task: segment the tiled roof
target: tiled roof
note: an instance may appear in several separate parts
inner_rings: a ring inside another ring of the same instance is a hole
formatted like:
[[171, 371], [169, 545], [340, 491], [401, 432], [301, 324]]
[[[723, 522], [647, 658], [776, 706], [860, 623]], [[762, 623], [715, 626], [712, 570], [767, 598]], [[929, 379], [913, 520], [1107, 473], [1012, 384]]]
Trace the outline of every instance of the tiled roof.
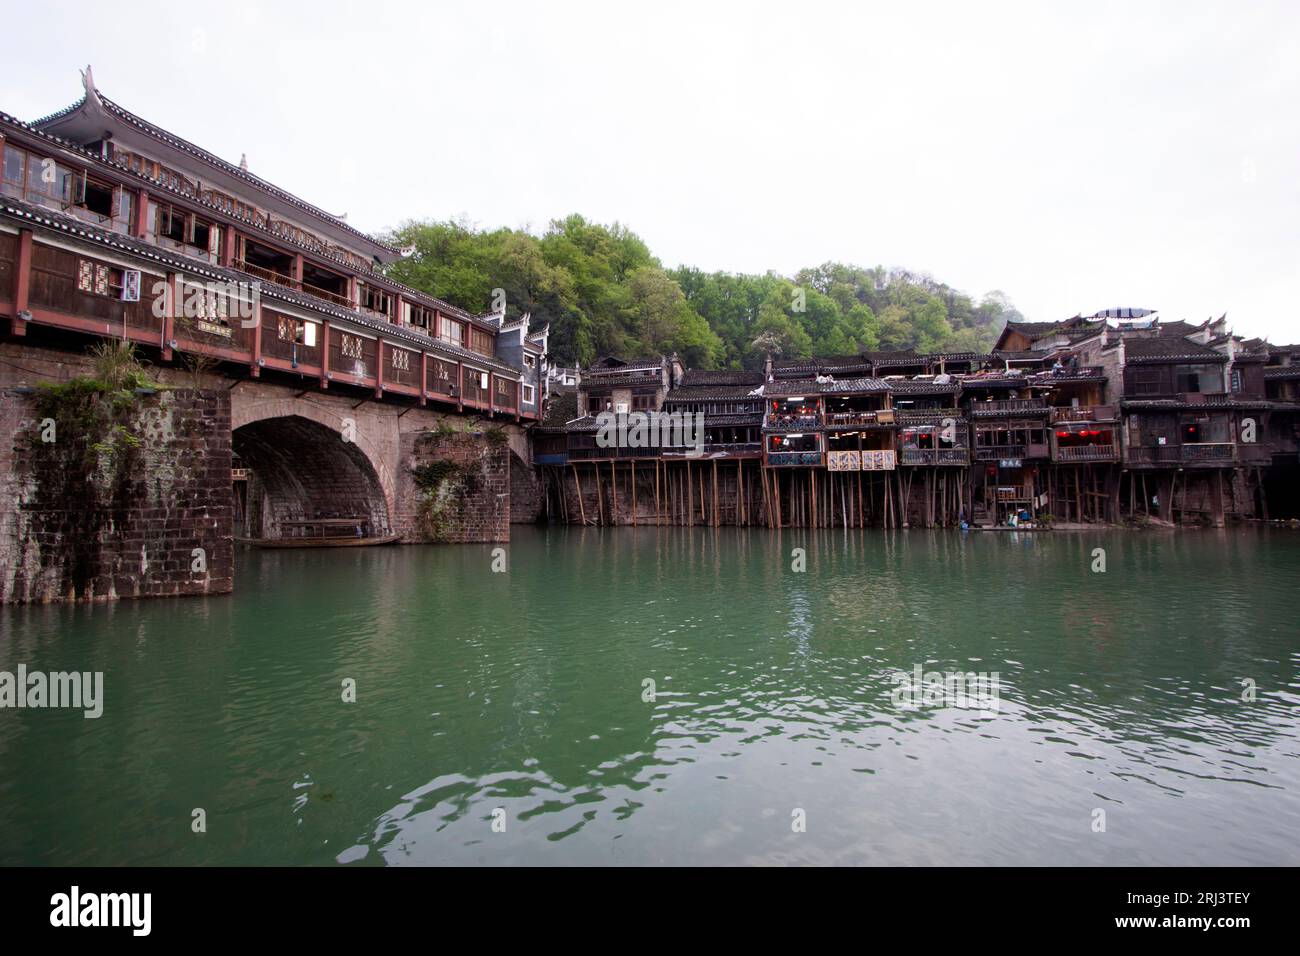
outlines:
[[564, 423], [562, 427], [564, 431], [573, 432], [579, 432], [598, 431], [600, 427], [596, 417], [588, 415]]
[[590, 375], [613, 374], [622, 372], [662, 368], [666, 364], [662, 358], [623, 360], [613, 356], [604, 356], [583, 372]]
[[1225, 362], [1227, 357], [1211, 348], [1176, 336], [1166, 337], [1157, 337], [1128, 338], [1124, 339], [1125, 361], [1129, 364], [1158, 363], [1183, 360], [1191, 360], [1209, 362]]
[[[294, 237], [271, 231], [263, 224], [235, 213], [200, 196], [187, 193], [167, 183], [145, 175], [120, 163], [107, 160], [71, 142], [38, 129], [8, 114], [0, 112], [0, 126], [10, 124], [37, 138], [50, 142], [54, 147], [78, 154], [79, 158], [86, 163], [113, 169], [115, 174], [142, 181], [152, 196], [164, 194], [179, 197], [183, 202], [211, 210], [219, 216], [231, 219], [268, 237], [271, 242], [301, 249], [311, 255], [354, 271], [354, 267], [344, 259], [328, 250], [315, 249], [297, 241]], [[404, 296], [404, 298], [462, 320], [477, 321], [468, 311], [436, 297], [398, 282], [377, 271], [361, 273], [361, 278], [367, 283]]]
[[994, 350], [990, 355], [991, 359], [1021, 361], [1043, 360], [1052, 353], [1045, 349], [1037, 350]]
[[[325, 211], [250, 173], [246, 170], [215, 155], [137, 116], [114, 102], [96, 90], [95, 95], [106, 110], [120, 120], [156, 140], [196, 158], [219, 170], [291, 205], [392, 253], [397, 254], [399, 250], [347, 224], [344, 220]], [[81, 99], [61, 110], [26, 125], [37, 131], [87, 106], [87, 97], [83, 95]]]
[[1106, 377], [1104, 368], [1099, 366], [1086, 366], [1073, 368], [1065, 367], [1058, 371], [1044, 371], [1031, 376], [1032, 380], [1035, 384], [1049, 384], [1066, 381], [1091, 380], [1098, 380]]
[[685, 371], [681, 381], [683, 387], [715, 385], [719, 386], [732, 385], [747, 385], [754, 387], [762, 384], [764, 380], [762, 371], [730, 370], [692, 370]]
[[1191, 410], [1206, 409], [1210, 410], [1253, 409], [1267, 409], [1279, 404], [1265, 399], [1247, 399], [1207, 394], [1203, 401], [1189, 402], [1178, 399], [1157, 399], [1129, 398], [1121, 400], [1121, 405], [1124, 409], [1143, 410]]
[[1173, 320], [1168, 322], [1160, 322], [1158, 326], [1158, 334], [1161, 336], [1169, 336], [1184, 337], [1193, 333], [1204, 326], [1197, 326], [1182, 320]]
[[1004, 329], [1018, 332], [1032, 339], [1036, 337], [1050, 332], [1062, 323], [1058, 322], [1014, 322], [1008, 321]]
[[764, 416], [761, 410], [751, 413], [728, 413], [722, 414], [704, 413], [704, 421], [706, 426], [728, 426], [761, 425]]
[[922, 365], [927, 364], [927, 357], [916, 353], [911, 350], [901, 350], [899, 351], [871, 351], [863, 353], [865, 359], [877, 366], [896, 365]]
[[662, 387], [662, 379], [659, 375], [648, 376], [641, 374], [611, 374], [590, 376], [585, 372], [580, 387], [584, 390], [591, 388], [630, 387], [638, 386], [651, 387]]
[[888, 385], [891, 391], [897, 394], [955, 394], [959, 388], [959, 384], [955, 378], [946, 383], [936, 383], [932, 377], [921, 379], [887, 379]]
[[852, 394], [885, 392], [889, 391], [890, 385], [881, 379], [866, 377], [854, 377], [821, 382], [809, 379], [776, 382], [767, 384], [764, 389], [765, 396], [795, 396], [805, 394]]
[[380, 320], [342, 307], [310, 294], [272, 283], [248, 274], [170, 252], [140, 240], [96, 228], [74, 217], [65, 216], [44, 208], [0, 196], [0, 215], [43, 227], [97, 245], [183, 272], [189, 276], [225, 282], [259, 282], [263, 299], [285, 302], [383, 334], [392, 339], [410, 343], [413, 347], [457, 361], [464, 361], [517, 376], [521, 370], [504, 362], [433, 338], [406, 326]]
[[665, 404], [676, 403], [721, 400], [732, 401], [748, 399], [758, 402], [762, 402], [762, 395], [750, 395], [759, 385], [684, 385], [671, 390], [665, 399]]
[[1300, 364], [1295, 364], [1286, 366], [1269, 366], [1264, 369], [1264, 375], [1265, 379], [1274, 380], [1281, 380], [1300, 379]]

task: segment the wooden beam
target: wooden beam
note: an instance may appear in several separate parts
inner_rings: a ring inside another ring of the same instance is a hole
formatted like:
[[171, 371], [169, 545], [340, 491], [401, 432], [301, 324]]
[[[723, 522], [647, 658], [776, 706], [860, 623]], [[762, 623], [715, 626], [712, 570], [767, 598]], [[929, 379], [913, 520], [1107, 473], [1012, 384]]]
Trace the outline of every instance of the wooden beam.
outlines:
[[252, 334], [252, 359], [250, 365], [250, 376], [255, 377], [260, 377], [262, 353], [262, 313], [260, 299], [254, 301], [254, 308]]
[[163, 319], [162, 338], [162, 358], [166, 361], [172, 360], [173, 356], [172, 342], [175, 338], [175, 318], [178, 311], [182, 306], [180, 299], [181, 288], [178, 274], [170, 271], [167, 275], [167, 283], [166, 300]]
[[132, 234], [136, 239], [147, 239], [148, 221], [149, 192], [144, 188], [137, 190], [136, 199], [136, 219], [132, 229]]
[[328, 389], [328, 378], [330, 351], [330, 322], [326, 319], [322, 321], [321, 360], [319, 383], [321, 389]]
[[19, 316], [29, 311], [30, 284], [33, 248], [33, 234], [31, 230], [20, 230], [17, 260], [15, 264], [13, 295], [15, 316], [11, 326], [12, 333], [16, 336], [23, 336], [26, 332], [26, 321]]

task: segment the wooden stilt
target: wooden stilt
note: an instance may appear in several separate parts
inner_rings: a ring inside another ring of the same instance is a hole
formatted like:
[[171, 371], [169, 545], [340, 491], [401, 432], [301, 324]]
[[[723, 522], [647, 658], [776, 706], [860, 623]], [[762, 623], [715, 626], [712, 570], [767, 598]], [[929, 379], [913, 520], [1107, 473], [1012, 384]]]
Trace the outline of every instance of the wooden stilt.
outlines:
[[575, 486], [583, 524], [586, 525], [587, 521], [585, 513], [585, 506], [583, 502], [581, 486], [576, 465], [571, 464], [573, 471]]

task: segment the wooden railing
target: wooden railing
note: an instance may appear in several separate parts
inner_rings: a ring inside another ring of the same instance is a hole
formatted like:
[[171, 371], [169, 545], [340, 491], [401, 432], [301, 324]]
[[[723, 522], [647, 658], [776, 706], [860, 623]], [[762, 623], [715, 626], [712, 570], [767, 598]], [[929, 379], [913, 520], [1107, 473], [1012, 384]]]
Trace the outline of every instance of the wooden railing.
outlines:
[[1187, 463], [1233, 461], [1235, 456], [1235, 443], [1199, 443], [1183, 444], [1182, 449], [1182, 460]]
[[767, 465], [772, 466], [818, 466], [822, 464], [822, 454], [818, 452], [775, 452], [767, 454]]
[[964, 418], [964, 414], [960, 408], [951, 407], [949, 408], [923, 409], [914, 409], [910, 410], [896, 409], [892, 410], [899, 425], [929, 424], [939, 423], [946, 419], [951, 419], [960, 424]]
[[1131, 464], [1177, 464], [1180, 460], [1180, 450], [1178, 445], [1157, 445], [1155, 446], [1129, 446], [1125, 452], [1126, 461]]
[[1013, 413], [1036, 413], [1045, 411], [1047, 407], [1044, 399], [1016, 399], [1012, 400], [983, 401], [973, 402], [970, 406], [971, 414], [977, 416], [1015, 414]]
[[355, 306], [347, 297], [305, 282], [297, 281], [292, 276], [237, 259], [231, 266], [236, 269], [268, 282], [287, 288], [303, 292], [355, 311]]
[[814, 429], [822, 427], [821, 417], [817, 415], [793, 415], [775, 414], [765, 418], [763, 427], [767, 428], [788, 429], [795, 429], [799, 428]]
[[1051, 423], [1085, 422], [1100, 421], [1113, 421], [1116, 417], [1116, 407], [1111, 405], [1097, 405], [1095, 406], [1060, 407], [1052, 408]]
[[976, 446], [974, 458], [979, 461], [987, 461], [1005, 459], [1022, 459], [1027, 457], [1029, 445], [1022, 443], [1015, 444]]
[[1112, 444], [1101, 444], [1097, 445], [1085, 445], [1061, 447], [1056, 447], [1053, 452], [1053, 459], [1060, 462], [1067, 462], [1117, 461], [1119, 456], [1118, 448]]
[[964, 466], [970, 464], [969, 449], [965, 448], [931, 449], [903, 448], [898, 451], [898, 463], [902, 465], [920, 466], [931, 465], [939, 466], [948, 465]]
[[862, 410], [827, 413], [825, 417], [827, 427], [847, 427], [881, 425], [891, 425], [895, 423], [895, 415], [891, 408], [881, 410]]
[[1151, 465], [1170, 464], [1232, 463], [1236, 457], [1236, 447], [1234, 443], [1195, 443], [1183, 445], [1145, 446], [1130, 446], [1126, 453], [1126, 461], [1130, 464], [1147, 464]]

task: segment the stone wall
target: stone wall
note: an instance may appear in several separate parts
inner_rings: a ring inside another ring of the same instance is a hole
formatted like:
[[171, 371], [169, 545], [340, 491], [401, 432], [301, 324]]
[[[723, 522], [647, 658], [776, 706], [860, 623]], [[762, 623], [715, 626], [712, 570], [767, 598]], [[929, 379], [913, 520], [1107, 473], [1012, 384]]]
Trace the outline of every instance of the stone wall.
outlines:
[[95, 601], [132, 597], [229, 593], [233, 587], [230, 397], [225, 390], [165, 389], [149, 394], [114, 395], [67, 385], [0, 392], [0, 602]]
[[512, 452], [509, 456], [510, 519], [512, 524], [533, 524], [538, 522], [541, 517], [544, 505], [542, 484], [537, 469], [520, 458]]
[[401, 433], [402, 467], [398, 474], [395, 525], [403, 540], [423, 542], [508, 542], [511, 516], [510, 452], [504, 430], [487, 424], [479, 429], [448, 418], [434, 429]]

